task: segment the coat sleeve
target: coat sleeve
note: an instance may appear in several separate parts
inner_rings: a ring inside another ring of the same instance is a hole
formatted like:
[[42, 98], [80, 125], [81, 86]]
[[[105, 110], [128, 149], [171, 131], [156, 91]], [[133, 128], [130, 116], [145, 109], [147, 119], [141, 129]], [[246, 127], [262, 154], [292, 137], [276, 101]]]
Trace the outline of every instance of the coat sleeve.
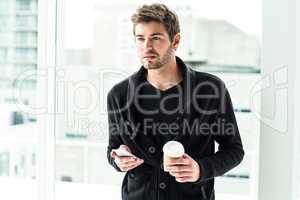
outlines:
[[117, 101], [116, 101], [114, 92], [112, 90], [108, 93], [107, 98], [107, 102], [108, 122], [108, 131], [109, 137], [107, 149], [107, 157], [109, 164], [113, 166], [117, 171], [121, 172], [120, 168], [117, 166], [110, 154], [112, 149], [117, 149], [122, 144], [123, 144], [121, 137], [122, 132], [121, 134], [120, 118], [120, 114], [118, 111]]
[[218, 113], [216, 116], [216, 121], [225, 122], [225, 128], [220, 131], [215, 131], [212, 137], [219, 145], [217, 152], [211, 156], [201, 158], [196, 160], [199, 165], [201, 174], [199, 180], [195, 182], [196, 184], [213, 178], [224, 174], [236, 166], [242, 161], [244, 156], [244, 152], [242, 143], [237, 124], [230, 96], [228, 91], [224, 85], [221, 90], [223, 91], [220, 99]]

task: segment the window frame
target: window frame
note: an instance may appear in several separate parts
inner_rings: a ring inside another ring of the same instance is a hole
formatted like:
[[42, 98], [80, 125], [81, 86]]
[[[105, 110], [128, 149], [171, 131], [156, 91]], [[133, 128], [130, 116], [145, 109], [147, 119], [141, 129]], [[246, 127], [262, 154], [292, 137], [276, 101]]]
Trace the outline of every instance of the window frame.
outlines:
[[39, 133], [37, 152], [37, 172], [38, 194], [38, 199], [43, 200], [54, 200], [55, 192], [54, 194], [55, 156], [55, 129], [56, 125], [55, 114], [55, 108], [56, 104], [55, 99], [55, 71], [57, 63], [56, 52], [56, 23], [57, 1], [49, 0], [40, 0], [38, 3], [38, 45], [37, 71], [38, 77], [42, 77], [44, 79], [38, 78], [37, 83], [37, 107], [46, 107], [46, 113], [37, 116], [37, 126]]

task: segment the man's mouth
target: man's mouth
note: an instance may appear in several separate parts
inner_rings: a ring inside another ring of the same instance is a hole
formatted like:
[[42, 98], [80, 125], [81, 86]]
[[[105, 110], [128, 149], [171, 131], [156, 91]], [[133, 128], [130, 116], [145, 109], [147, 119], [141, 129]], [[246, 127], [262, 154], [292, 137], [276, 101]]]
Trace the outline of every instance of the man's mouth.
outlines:
[[152, 59], [157, 57], [154, 55], [150, 55], [152, 56], [144, 56], [144, 59]]

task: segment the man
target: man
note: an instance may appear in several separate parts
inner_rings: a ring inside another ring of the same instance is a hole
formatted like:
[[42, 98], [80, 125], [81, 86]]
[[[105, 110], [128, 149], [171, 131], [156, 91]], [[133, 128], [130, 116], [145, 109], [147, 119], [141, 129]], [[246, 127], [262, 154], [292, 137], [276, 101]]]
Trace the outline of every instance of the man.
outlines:
[[[110, 91], [107, 98], [109, 127], [109, 142], [107, 150], [108, 161], [116, 170], [126, 172], [122, 185], [122, 199], [135, 200], [154, 200], [159, 199], [168, 200], [187, 200], [214, 199], [214, 177], [222, 175], [237, 165], [243, 160], [244, 152], [229, 94], [223, 82], [218, 78], [212, 75], [191, 70], [184, 63], [175, 53], [180, 43], [180, 31], [178, 17], [164, 5], [160, 4], [143, 5], [132, 17], [134, 35], [138, 53], [142, 66], [139, 71], [114, 86]], [[179, 141], [185, 147], [185, 155], [178, 159], [172, 159], [169, 165], [164, 169], [163, 164], [163, 155], [162, 148], [165, 143], [171, 140]], [[132, 156], [120, 156], [116, 152], [119, 148], [131, 152]], [[218, 151], [215, 153], [215, 140], [219, 145]]]

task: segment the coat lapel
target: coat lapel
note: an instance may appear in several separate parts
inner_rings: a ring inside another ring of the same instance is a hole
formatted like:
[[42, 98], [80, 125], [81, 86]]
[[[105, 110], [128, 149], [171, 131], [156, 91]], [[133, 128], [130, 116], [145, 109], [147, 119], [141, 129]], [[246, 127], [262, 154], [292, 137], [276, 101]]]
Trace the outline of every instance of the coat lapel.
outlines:
[[[191, 104], [192, 106], [192, 95], [193, 89], [195, 86], [196, 77], [195, 76], [195, 72], [187, 67], [182, 60], [178, 57], [176, 57], [176, 61], [177, 65], [181, 71], [183, 78], [183, 88], [184, 86], [183, 93], [184, 97], [183, 98], [183, 109], [181, 109], [179, 113], [179, 118], [180, 116], [182, 123], [184, 119], [188, 120], [188, 119], [192, 114], [193, 110]], [[137, 121], [136, 116], [137, 110], [134, 103], [134, 99], [136, 94], [136, 88], [141, 84], [144, 79], [144, 77], [146, 70], [142, 65], [141, 68], [135, 73], [129, 77], [128, 87], [127, 92], [127, 105], [128, 103], [127, 117], [131, 127], [132, 133], [135, 136], [139, 133], [138, 126], [136, 126], [138, 123], [138, 119]], [[174, 140], [181, 141], [186, 136], [182, 134], [178, 134], [174, 139]]]

